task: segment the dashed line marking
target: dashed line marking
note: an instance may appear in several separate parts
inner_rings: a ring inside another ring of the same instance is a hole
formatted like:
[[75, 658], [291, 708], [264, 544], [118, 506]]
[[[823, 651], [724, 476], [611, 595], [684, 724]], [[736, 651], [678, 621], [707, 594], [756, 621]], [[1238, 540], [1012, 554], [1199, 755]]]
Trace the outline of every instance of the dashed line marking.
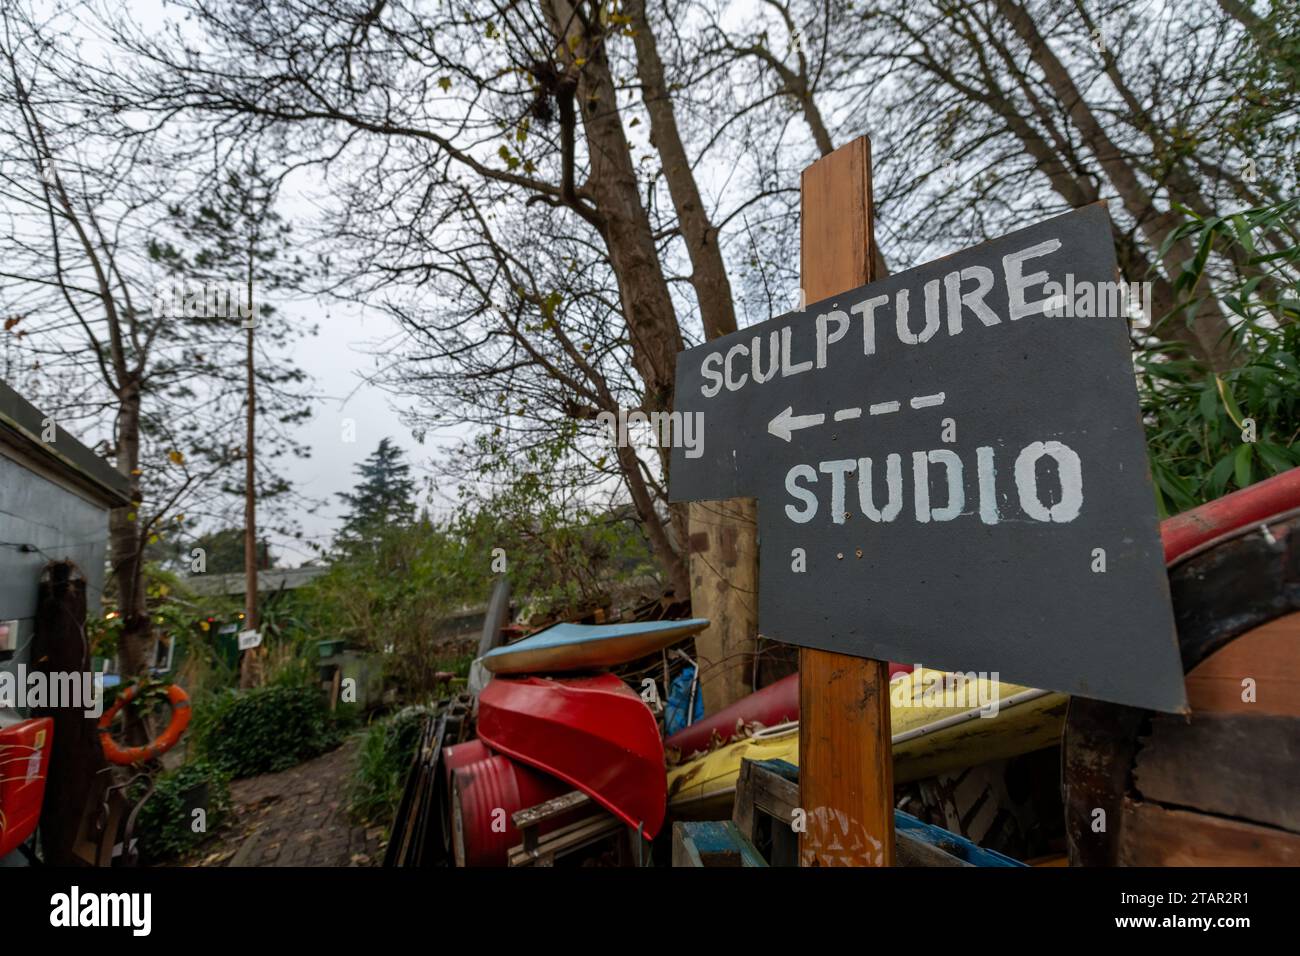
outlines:
[[910, 401], [911, 408], [919, 409], [941, 405], [945, 402], [945, 393], [942, 392], [930, 395], [913, 397]]

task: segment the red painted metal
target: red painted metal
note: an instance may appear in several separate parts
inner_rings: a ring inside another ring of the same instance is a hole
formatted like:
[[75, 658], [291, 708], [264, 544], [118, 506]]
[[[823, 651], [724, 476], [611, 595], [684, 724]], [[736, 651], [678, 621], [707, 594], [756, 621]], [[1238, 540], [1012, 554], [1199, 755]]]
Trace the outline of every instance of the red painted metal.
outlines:
[[452, 810], [454, 775], [455, 771], [463, 767], [491, 756], [491, 752], [481, 740], [474, 738], [463, 743], [443, 748], [437, 770], [437, 781], [435, 785], [443, 789], [446, 801], [440, 814], [443, 846], [449, 851], [452, 847], [453, 840], [452, 827]]
[[1259, 522], [1285, 511], [1300, 507], [1300, 466], [1165, 520], [1160, 525], [1166, 563], [1170, 563], [1183, 554], [1217, 537], [1254, 522]]
[[667, 800], [663, 747], [656, 721], [644, 701], [616, 676], [604, 674], [579, 678], [493, 678], [479, 696], [478, 736], [491, 748], [560, 779], [581, 790], [632, 827], [642, 826], [646, 837], [656, 836], [662, 824]]
[[[506, 866], [510, 849], [523, 841], [511, 818], [518, 811], [544, 802], [570, 791], [564, 783], [500, 755], [491, 755], [483, 759], [462, 766], [452, 773], [452, 842], [456, 865], [463, 867]], [[539, 823], [539, 832], [545, 833], [567, 821], [557, 818]]]
[[446, 786], [448, 797], [451, 797], [452, 777], [454, 771], [471, 763], [485, 759], [493, 754], [490, 750], [480, 739], [474, 738], [463, 743], [444, 748], [442, 754], [441, 778]]
[[37, 718], [0, 728], [0, 858], [4, 857], [28, 839], [36, 829], [40, 816], [52, 743], [53, 723], [52, 718]]
[[708, 752], [714, 731], [725, 741], [736, 732], [737, 721], [750, 722], [757, 721], [766, 726], [773, 726], [782, 722], [798, 720], [800, 710], [799, 677], [797, 673], [781, 679], [749, 695], [667, 738], [664, 743], [665, 747], [678, 750], [684, 760], [699, 752]]

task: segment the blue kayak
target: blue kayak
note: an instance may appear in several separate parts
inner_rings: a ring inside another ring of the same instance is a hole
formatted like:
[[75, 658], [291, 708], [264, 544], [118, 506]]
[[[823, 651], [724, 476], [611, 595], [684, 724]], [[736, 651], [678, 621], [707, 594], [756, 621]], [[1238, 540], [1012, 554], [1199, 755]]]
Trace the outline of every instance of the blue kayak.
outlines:
[[710, 624], [709, 619], [688, 619], [676, 621], [639, 622], [602, 625], [559, 624], [510, 645], [494, 649], [480, 659], [484, 668], [495, 674], [548, 673], [600, 669], [632, 661], [698, 633]]

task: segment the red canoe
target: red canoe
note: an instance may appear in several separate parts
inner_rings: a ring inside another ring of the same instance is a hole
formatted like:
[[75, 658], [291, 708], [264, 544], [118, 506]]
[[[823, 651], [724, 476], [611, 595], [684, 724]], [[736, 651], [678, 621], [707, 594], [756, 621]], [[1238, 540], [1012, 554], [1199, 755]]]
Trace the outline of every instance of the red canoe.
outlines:
[[683, 729], [665, 740], [665, 747], [677, 749], [684, 760], [696, 753], [709, 751], [712, 736], [715, 730], [725, 744], [735, 732], [737, 721], [748, 723], [757, 721], [767, 728], [788, 721], [798, 721], [800, 708], [799, 675], [796, 673], [781, 679]]
[[1218, 538], [1248, 525], [1260, 523], [1273, 516], [1300, 506], [1300, 466], [1162, 521], [1160, 529], [1167, 564]]
[[646, 837], [653, 838], [661, 827], [665, 813], [666, 787], [663, 746], [655, 719], [642, 699], [616, 676], [607, 674], [578, 678], [493, 678], [479, 697], [478, 736], [489, 748], [562, 780], [585, 793], [633, 828], [641, 826]]

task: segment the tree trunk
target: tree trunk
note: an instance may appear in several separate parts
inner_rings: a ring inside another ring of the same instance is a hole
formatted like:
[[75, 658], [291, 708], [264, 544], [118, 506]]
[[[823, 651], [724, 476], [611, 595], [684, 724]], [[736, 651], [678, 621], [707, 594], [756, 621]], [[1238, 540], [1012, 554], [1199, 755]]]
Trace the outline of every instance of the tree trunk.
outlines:
[[[712, 624], [695, 637], [695, 646], [706, 713], [714, 713], [754, 691], [759, 583], [756, 501], [752, 497], [690, 504], [689, 538], [692, 616], [708, 618]], [[786, 676], [774, 672], [768, 677]]]
[[[1181, 147], [1168, 135], [1167, 124], [1160, 123], [1130, 86], [1119, 68], [1118, 60], [1109, 48], [1104, 48], [1101, 53], [1107, 77], [1124, 102], [1133, 126], [1151, 142], [1153, 166], [1149, 174], [1158, 186], [1165, 186], [1172, 201], [1185, 206], [1202, 218], [1210, 218], [1215, 212], [1212, 202], [1207, 198], [1188, 165], [1192, 158], [1191, 148]], [[1240, 275], [1261, 277], [1260, 288], [1268, 298], [1278, 299], [1280, 291], [1268, 272], [1250, 263], [1251, 255], [1239, 245], [1233, 243], [1225, 251]], [[1082, 0], [1074, 0], [1075, 9], [1085, 27], [1092, 31], [1098, 29]], [[1227, 174], [1226, 179], [1235, 186], [1239, 196], [1244, 194], [1240, 177]], [[1280, 237], [1266, 234], [1276, 246]]]
[[633, 22], [638, 77], [641, 82], [642, 94], [651, 122], [651, 142], [661, 157], [665, 177], [692, 267], [691, 281], [697, 298], [706, 339], [715, 339], [737, 330], [730, 284], [718, 243], [718, 234], [703, 204], [678, 127], [655, 37], [647, 16], [645, 0], [628, 0], [624, 7]]
[[[109, 780], [102, 772], [105, 762], [94, 717], [86, 717], [83, 711], [65, 707], [33, 709], [32, 717], [50, 717], [53, 721], [53, 735], [46, 745], [51, 748], [46, 778], [47, 797], [41, 810], [40, 835], [45, 863], [57, 867], [84, 865], [75, 852], [80, 824], [89, 807], [92, 821]], [[49, 680], [54, 674], [85, 672], [91, 667], [90, 653], [84, 638], [87, 613], [86, 582], [82, 572], [70, 562], [54, 562], [42, 571], [38, 594], [37, 625], [32, 650], [32, 670], [43, 672]], [[27, 762], [24, 758], [5, 761], [8, 776]]]
[[[684, 345], [646, 210], [642, 204], [637, 176], [616, 103], [616, 92], [602, 38], [569, 0], [540, 0], [570, 74], [576, 75], [581, 120], [588, 147], [590, 176], [583, 190], [592, 194], [599, 213], [602, 237], [617, 284], [632, 351], [632, 363], [645, 386], [641, 404], [644, 411], [671, 410], [674, 396], [676, 358]], [[656, 519], [646, 523], [656, 550], [672, 549], [672, 559], [661, 553], [666, 572], [681, 595], [690, 590], [681, 549], [685, 516], [684, 508], [669, 507], [669, 521], [679, 532], [675, 543]], [[628, 469], [629, 456], [618, 456], [630, 491], [636, 495], [637, 476]], [[669, 473], [670, 448], [658, 449], [665, 480]]]
[[1218, 0], [1219, 7], [1231, 17], [1243, 25], [1247, 31], [1258, 40], [1264, 23], [1258, 15], [1253, 12], [1248, 3], [1244, 3], [1239, 0]]
[[[1171, 211], [1160, 211], [1136, 172], [1103, 128], [1064, 65], [1054, 53], [1028, 12], [1014, 0], [996, 0], [997, 7], [1028, 47], [1032, 60], [1038, 65], [1052, 90], [1119, 196], [1124, 207], [1157, 255], [1169, 233], [1182, 223], [1182, 217]], [[1228, 322], [1211, 296], [1200, 305], [1192, 331], [1211, 367], [1216, 370], [1226, 369], [1231, 363], [1232, 344]], [[1181, 240], [1172, 244], [1162, 257], [1167, 278], [1172, 281], [1181, 271], [1181, 263], [1194, 255], [1190, 243]]]
[[617, 283], [633, 351], [633, 363], [646, 387], [644, 402], [646, 411], [671, 409], [675, 382], [675, 362], [683, 342], [647, 214], [642, 203], [637, 176], [616, 103], [616, 95], [602, 38], [588, 33], [585, 21], [569, 0], [542, 0], [569, 68], [578, 78], [577, 94], [588, 147], [590, 175], [585, 187], [593, 194], [602, 219], [605, 244]]
[[[690, 503], [686, 531], [689, 542], [690, 591], [692, 615], [709, 619], [712, 624], [694, 638], [706, 711], [715, 712], [752, 692], [753, 666], [758, 627], [757, 616], [758, 561], [756, 503], [751, 497], [727, 502]], [[730, 282], [718, 242], [718, 233], [704, 206], [678, 127], [654, 33], [646, 13], [645, 0], [632, 0], [624, 6], [633, 24], [638, 75], [651, 124], [651, 141], [659, 154], [692, 269], [691, 281], [698, 301], [705, 337], [712, 340], [737, 330]]]
[[[820, 155], [824, 157], [833, 152], [835, 148], [833, 137], [816, 102], [815, 93], [808, 80], [806, 56], [799, 53], [799, 71], [792, 70], [761, 43], [751, 48], [749, 52], [776, 74], [782, 83], [782, 92], [796, 102]], [[878, 247], [873, 247], [873, 253], [875, 282], [888, 277], [889, 273], [886, 261]], [[794, 32], [794, 24], [789, 18], [787, 9], [781, 9], [789, 28]]]
[[[1088, 176], [1079, 174], [1082, 164], [1067, 136], [1056, 126], [1056, 116], [1024, 79], [1020, 65], [995, 33], [985, 29], [983, 40], [968, 30], [963, 36], [972, 48], [979, 63], [983, 89], [967, 85], [944, 66], [932, 63], [929, 68], [950, 86], [975, 103], [985, 106], [997, 115], [1035, 161], [1037, 169], [1045, 175], [1054, 191], [1074, 209], [1099, 201], [1100, 196], [1096, 186]], [[1152, 262], [1134, 240], [1120, 231], [1118, 224], [1112, 220], [1112, 233], [1122, 274], [1129, 281], [1141, 281], [1152, 275], [1153, 316], [1164, 315], [1174, 308], [1176, 300], [1171, 283], [1152, 267]], [[1031, 108], [1028, 114], [1021, 111], [1009, 98], [1000, 85], [995, 71], [985, 58], [981, 48], [986, 44], [998, 54], [1004, 66], [1016, 76]], [[1185, 324], [1175, 323], [1161, 328], [1155, 334], [1164, 341], [1180, 343], [1196, 356], [1206, 358], [1201, 342]], [[1035, 118], [1040, 126], [1030, 123]]]
[[138, 384], [130, 383], [122, 389], [116, 436], [116, 467], [129, 480], [131, 505], [113, 510], [110, 515], [110, 541], [112, 569], [118, 592], [118, 611], [123, 622], [118, 650], [119, 670], [124, 679], [144, 674], [149, 666], [148, 653], [152, 628], [149, 619], [144, 583], [143, 552], [139, 514], [141, 495], [139, 486], [140, 412], [141, 402]]
[[653, 551], [664, 569], [675, 596], [681, 598], [692, 593], [686, 563], [683, 559], [680, 542], [674, 540], [669, 530], [673, 523], [670, 516], [669, 522], [662, 520], [656, 510], [654, 500], [641, 474], [635, 448], [618, 447], [616, 451], [626, 484], [639, 517], [645, 529]]

